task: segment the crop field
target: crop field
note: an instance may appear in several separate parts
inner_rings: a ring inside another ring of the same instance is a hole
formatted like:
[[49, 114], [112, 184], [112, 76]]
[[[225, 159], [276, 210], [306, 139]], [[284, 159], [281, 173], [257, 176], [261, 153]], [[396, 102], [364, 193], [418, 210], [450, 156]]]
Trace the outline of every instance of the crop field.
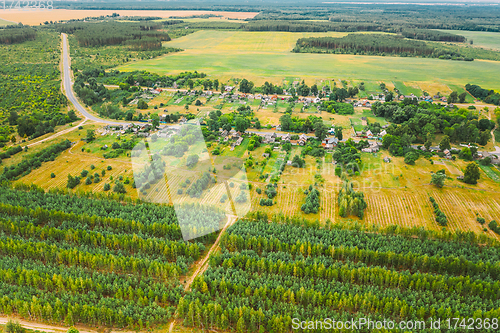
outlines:
[[464, 87], [454, 86], [452, 89], [452, 85], [447, 85], [437, 82], [409, 82], [411, 83], [406, 83], [413, 86], [417, 85], [419, 89], [423, 92], [427, 92], [431, 97], [439, 93], [441, 93], [442, 96], [446, 96], [450, 94], [453, 90], [462, 90], [458, 93], [460, 93], [466, 89]]
[[461, 35], [467, 38], [469, 42], [472, 39], [474, 47], [476, 46], [488, 49], [500, 50], [500, 34], [493, 32], [472, 31], [456, 30], [439, 30], [449, 33]]
[[221, 15], [226, 18], [237, 19], [243, 19], [252, 18], [258, 13], [246, 12], [221, 12], [189, 10], [104, 10], [76, 10], [54, 9], [54, 10], [43, 12], [43, 15], [36, 11], [7, 11], [0, 13], [2, 19], [30, 25], [38, 25], [46, 21], [54, 21], [76, 19], [82, 19], [88, 17], [96, 17], [110, 15], [117, 12], [122, 16], [149, 16], [166, 18], [174, 16], [186, 16], [212, 14]]
[[[46, 189], [59, 188], [66, 188], [68, 174], [75, 176], [79, 176], [82, 170], [87, 170], [90, 174], [99, 173], [100, 176], [103, 169], [105, 171], [105, 175], [99, 183], [93, 183], [90, 185], [84, 185], [85, 179], [81, 179], [81, 183], [73, 191], [96, 192], [102, 192], [105, 182], [113, 186], [114, 181], [120, 177], [133, 179], [133, 174], [132, 165], [129, 159], [104, 159], [94, 154], [80, 152], [81, 142], [69, 150], [62, 153], [56, 160], [42, 164], [40, 168], [33, 170], [31, 173], [17, 181], [18, 183], [31, 184], [37, 185]], [[137, 198], [137, 191], [130, 185], [125, 185], [128, 195], [133, 198]], [[55, 174], [56, 178], [51, 178], [51, 173]], [[108, 165], [112, 167], [112, 170], [107, 170]], [[91, 165], [95, 165], [95, 169], [91, 169]]]
[[[478, 216], [483, 217], [488, 221], [500, 219], [500, 200], [497, 194], [465, 189], [447, 188], [439, 190], [429, 185], [423, 185], [414, 189], [409, 189], [404, 187], [391, 189], [381, 188], [362, 189], [368, 205], [364, 219], [359, 221], [366, 226], [375, 225], [384, 227], [392, 225], [398, 225], [402, 227], [425, 227], [430, 230], [440, 230], [441, 228], [435, 221], [433, 210], [428, 196], [434, 197], [447, 217], [449, 230], [473, 231], [480, 234], [483, 228], [476, 220]], [[259, 201], [265, 195], [258, 195], [253, 191], [252, 205], [270, 214], [278, 214], [282, 213], [288, 216], [292, 216], [298, 214], [312, 220], [318, 219], [323, 223], [328, 219], [334, 222], [350, 220], [339, 217], [337, 198], [339, 186], [330, 186], [320, 190], [320, 211], [316, 214], [304, 214], [300, 211], [300, 207], [305, 200], [304, 191], [308, 186], [280, 185], [276, 199], [277, 204], [270, 207], [259, 206]], [[499, 237], [491, 231], [487, 231], [490, 236]]]
[[[434, 197], [448, 218], [448, 229], [466, 231], [471, 230], [478, 233], [483, 233], [483, 226], [476, 222], [476, 217], [483, 217], [488, 221], [500, 219], [500, 199], [497, 179], [498, 171], [482, 168], [481, 179], [478, 185], [467, 185], [456, 180], [456, 176], [461, 175], [467, 162], [461, 161], [441, 161], [435, 159], [433, 164], [422, 158], [417, 161], [415, 166], [408, 166], [399, 158], [392, 157], [392, 163], [386, 163], [381, 160], [389, 154], [385, 152], [376, 154], [362, 153], [363, 162], [361, 175], [352, 177], [355, 186], [364, 193], [368, 206], [361, 224], [387, 226], [396, 224], [404, 227], [422, 226], [434, 230], [442, 229], [436, 222], [429, 196]], [[306, 167], [301, 169], [287, 166], [279, 180], [278, 193], [275, 205], [270, 207], [259, 206], [260, 198], [266, 198], [265, 194], [258, 195], [253, 189], [252, 194], [252, 205], [270, 214], [284, 214], [290, 216], [298, 214], [312, 220], [317, 219], [323, 222], [329, 219], [335, 222], [346, 220], [338, 216], [337, 196], [342, 181], [334, 173], [334, 164], [324, 162], [322, 169], [318, 169], [314, 158], [306, 155]], [[305, 199], [304, 190], [315, 183], [314, 176], [317, 172], [321, 174], [326, 181], [320, 186], [320, 211], [316, 214], [304, 214], [299, 210]], [[430, 184], [431, 172], [436, 172], [441, 169], [445, 169], [448, 176], [445, 188], [439, 189]], [[291, 158], [300, 151], [298, 147], [291, 153]], [[499, 237], [491, 231], [487, 231], [490, 236]], [[254, 184], [263, 189], [263, 185]]]
[[[393, 81], [398, 82], [437, 82], [442, 85], [463, 85], [476, 82], [493, 89], [500, 89], [500, 84], [495, 73], [500, 72], [500, 62], [477, 60], [470, 62], [461, 62], [424, 58], [386, 57], [371, 56], [294, 53], [290, 52], [298, 38], [308, 36], [336, 35], [333, 33], [248, 32], [239, 31], [200, 31], [163, 44], [166, 46], [181, 48], [185, 51], [150, 60], [140, 61], [121, 66], [117, 69], [126, 71], [143, 70], [164, 74], [169, 74], [197, 70], [226, 81], [234, 77], [244, 77], [260, 85], [267, 81], [281, 84], [284, 77], [299, 77], [311, 85], [321, 79], [346, 79], [389, 83]], [[410, 88], [417, 91], [421, 88]]]
[[423, 93], [422, 92], [419, 88], [406, 82], [396, 81], [392, 82], [397, 90], [398, 89], [401, 94], [406, 95], [414, 94], [415, 96], [419, 96]]
[[491, 166], [486, 166], [480, 165], [480, 167], [489, 178], [494, 181], [498, 183], [500, 183], [500, 172], [493, 167]]

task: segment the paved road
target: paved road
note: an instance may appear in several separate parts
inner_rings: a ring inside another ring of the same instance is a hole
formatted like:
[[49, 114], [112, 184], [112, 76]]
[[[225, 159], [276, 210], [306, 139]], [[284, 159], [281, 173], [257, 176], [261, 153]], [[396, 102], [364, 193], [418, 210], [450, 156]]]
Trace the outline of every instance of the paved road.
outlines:
[[113, 125], [124, 124], [128, 124], [131, 122], [126, 122], [112, 121], [104, 119], [99, 118], [89, 113], [79, 102], [75, 96], [72, 89], [72, 85], [70, 73], [69, 58], [67, 40], [67, 35], [62, 33], [63, 41], [63, 82], [65, 93], [67, 97], [77, 110], [80, 113], [87, 119], [98, 122]]

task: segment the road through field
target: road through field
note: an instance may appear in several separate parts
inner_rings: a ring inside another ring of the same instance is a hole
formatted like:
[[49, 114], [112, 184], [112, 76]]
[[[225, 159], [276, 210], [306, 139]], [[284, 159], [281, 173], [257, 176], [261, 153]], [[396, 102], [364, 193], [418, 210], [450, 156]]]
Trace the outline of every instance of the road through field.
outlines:
[[84, 124], [89, 120], [101, 123], [117, 125], [118, 124], [126, 124], [125, 122], [121, 122], [111, 121], [99, 118], [89, 113], [79, 102], [75, 96], [72, 89], [72, 85], [70, 73], [69, 56], [67, 38], [67, 34], [62, 34], [63, 42], [62, 48], [63, 62], [63, 82], [64, 92], [69, 101], [73, 104], [77, 111], [85, 117], [82, 122], [72, 127], [56, 133], [48, 137], [36, 142], [26, 145], [29, 147], [51, 140], [60, 136], [68, 133], [76, 129]]
[[63, 41], [63, 73], [64, 77], [63, 79], [63, 83], [65, 94], [77, 110], [79, 112], [87, 119], [98, 122], [114, 125], [125, 124], [125, 122], [121, 122], [111, 121], [99, 118], [89, 113], [79, 102], [75, 96], [72, 89], [72, 85], [70, 73], [69, 58], [68, 46], [67, 39], [67, 35], [63, 33], [62, 35]]

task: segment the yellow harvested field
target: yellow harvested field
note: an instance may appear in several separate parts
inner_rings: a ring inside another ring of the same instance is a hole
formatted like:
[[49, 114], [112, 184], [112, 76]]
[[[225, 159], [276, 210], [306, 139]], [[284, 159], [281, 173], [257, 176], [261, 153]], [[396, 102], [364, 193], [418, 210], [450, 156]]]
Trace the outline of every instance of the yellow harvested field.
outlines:
[[405, 82], [405, 84], [411, 86], [415, 86], [421, 90], [424, 91], [428, 92], [430, 96], [434, 96], [435, 95], [439, 92], [443, 95], [444, 94], [449, 94], [453, 91], [447, 85], [442, 83], [436, 82]]
[[[73, 190], [76, 192], [80, 191], [87, 192], [102, 192], [105, 183], [109, 183], [112, 187], [116, 179], [122, 175], [124, 180], [128, 177], [131, 181], [133, 178], [132, 162], [126, 160], [110, 159], [103, 159], [89, 153], [82, 153], [80, 150], [84, 142], [80, 142], [69, 150], [64, 152], [58, 157], [54, 161], [43, 163], [41, 167], [32, 171], [31, 173], [17, 181], [17, 183], [34, 184], [46, 189], [57, 188], [66, 188], [68, 174], [75, 176], [80, 176], [81, 171], [85, 169], [92, 175], [95, 173], [101, 174], [102, 170], [106, 169], [104, 178], [100, 176], [101, 180], [99, 183], [93, 183], [90, 185], [85, 185], [85, 178], [81, 178], [81, 183]], [[127, 191], [127, 195], [133, 198], [137, 198], [137, 191], [130, 185], [124, 185]], [[112, 170], [106, 171], [108, 165], [112, 167]], [[51, 178], [51, 173], [55, 174], [56, 178]], [[94, 170], [89, 167], [92, 165], [96, 166]], [[113, 180], [109, 180], [112, 175]]]
[[77, 10], [56, 9], [49, 11], [6, 11], [0, 14], [0, 18], [6, 20], [16, 22], [21, 22], [26, 25], [38, 25], [46, 21], [55, 21], [75, 19], [82, 19], [88, 17], [94, 17], [110, 15], [117, 13], [123, 16], [147, 16], [167, 18], [172, 17], [184, 17], [196, 15], [203, 15], [208, 14], [221, 15], [225, 18], [232, 19], [243, 19], [252, 18], [259, 13], [253, 12], [228, 12], [220, 11], [172, 10]]

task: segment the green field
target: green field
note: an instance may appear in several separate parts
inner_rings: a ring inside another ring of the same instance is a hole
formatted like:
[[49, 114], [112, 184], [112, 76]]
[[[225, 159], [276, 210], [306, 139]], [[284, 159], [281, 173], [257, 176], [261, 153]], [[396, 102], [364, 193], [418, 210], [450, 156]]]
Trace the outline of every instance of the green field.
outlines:
[[17, 24], [14, 22], [8, 21], [0, 18], [0, 26], [4, 26], [8, 25]]
[[421, 90], [414, 87], [409, 86], [400, 81], [394, 81], [393, 83], [396, 89], [397, 88], [401, 94], [406, 95], [414, 94], [415, 96], [419, 96], [423, 93], [422, 92]]
[[489, 178], [498, 183], [500, 183], [500, 172], [494, 169], [494, 167], [480, 165], [480, 167], [485, 173]]
[[471, 31], [455, 30], [439, 30], [441, 31], [461, 35], [467, 38], [468, 42], [473, 39], [473, 45], [489, 49], [500, 50], [500, 33], [492, 32]]
[[296, 40], [301, 37], [308, 36], [334, 35], [336, 33], [302, 33], [268, 32], [218, 31], [200, 31], [163, 44], [168, 47], [179, 47], [185, 51], [150, 60], [140, 61], [121, 66], [117, 69], [126, 71], [145, 70], [165, 74], [197, 70], [219, 78], [228, 80], [234, 77], [245, 77], [260, 85], [268, 79], [279, 84], [284, 77], [298, 77], [311, 81], [327, 78], [390, 82], [395, 81], [430, 82], [463, 86], [467, 83], [476, 83], [489, 88], [498, 89], [500, 85], [496, 73], [500, 73], [500, 62], [478, 60], [471, 62], [461, 62], [423, 58], [388, 57], [320, 54], [296, 54], [290, 52]]

